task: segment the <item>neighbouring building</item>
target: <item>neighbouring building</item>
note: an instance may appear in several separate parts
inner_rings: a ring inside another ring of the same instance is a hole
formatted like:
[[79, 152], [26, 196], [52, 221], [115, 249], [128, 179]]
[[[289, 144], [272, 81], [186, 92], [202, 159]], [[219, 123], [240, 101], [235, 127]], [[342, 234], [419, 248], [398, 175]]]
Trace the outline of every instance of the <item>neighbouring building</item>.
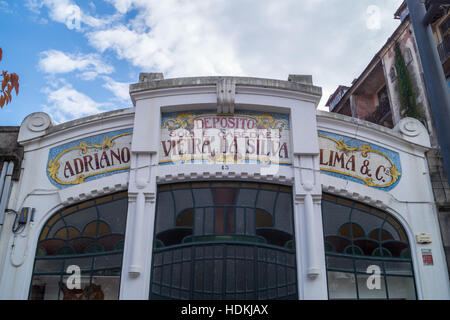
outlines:
[[[438, 213], [447, 260], [447, 265], [450, 271], [450, 190], [440, 150], [438, 138], [433, 120], [420, 58], [406, 2], [404, 1], [395, 13], [394, 18], [400, 20], [400, 24], [382, 47], [375, 55], [358, 78], [354, 80], [350, 87], [339, 86], [327, 102], [330, 112], [342, 114], [374, 123], [390, 128], [397, 126], [404, 118], [409, 116], [418, 119], [425, 127], [430, 137], [431, 147], [426, 153], [429, 167], [432, 186], [438, 211]], [[442, 5], [432, 20], [431, 26], [435, 39], [445, 76], [449, 81], [450, 71], [450, 15], [449, 11], [450, 5]], [[404, 90], [409, 87], [409, 92]], [[409, 103], [404, 101], [409, 99]], [[427, 1], [426, 6], [430, 5]]]
[[[390, 128], [344, 115], [316, 110], [323, 91], [312, 83], [312, 76], [290, 75], [288, 81], [242, 77], [203, 77], [164, 79], [160, 73], [142, 73], [138, 83], [130, 85], [130, 94], [134, 107], [100, 114], [55, 125], [48, 113], [32, 113], [22, 121], [17, 139], [24, 152], [19, 182], [14, 182], [8, 208], [20, 214], [6, 216], [8, 228], [2, 230], [3, 262], [0, 272], [0, 299], [221, 299], [236, 300], [259, 299], [450, 299], [450, 292], [442, 238], [426, 154], [432, 149], [427, 124], [410, 117], [400, 119]], [[343, 87], [343, 99], [355, 91]]]
[[[23, 155], [23, 147], [18, 144], [17, 140], [19, 132], [19, 127], [3, 126], [0, 129], [0, 270], [2, 270], [4, 264], [10, 235], [9, 231], [13, 226], [15, 216], [13, 211], [7, 211], [9, 202], [12, 201], [11, 192], [13, 185], [17, 185], [19, 180]], [[7, 216], [11, 216], [12, 218], [7, 218]]]

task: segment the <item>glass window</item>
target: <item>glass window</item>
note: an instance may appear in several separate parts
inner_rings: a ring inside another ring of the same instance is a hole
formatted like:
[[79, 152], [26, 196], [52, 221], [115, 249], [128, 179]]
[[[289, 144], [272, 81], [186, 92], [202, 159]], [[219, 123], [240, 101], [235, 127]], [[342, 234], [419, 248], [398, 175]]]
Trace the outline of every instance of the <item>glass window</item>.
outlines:
[[397, 77], [397, 73], [395, 68], [393, 65], [390, 70], [389, 76], [390, 75], [391, 82], [395, 81]]
[[[194, 183], [158, 186], [156, 221], [150, 299], [297, 299], [296, 265], [293, 229], [292, 198], [291, 188], [276, 185], [232, 182]], [[170, 218], [171, 210], [175, 210], [175, 219]]]
[[409, 244], [404, 229], [398, 221], [390, 215], [384, 212], [357, 202], [324, 194], [322, 202], [322, 210], [329, 299], [416, 299], [413, 269]]
[[406, 64], [408, 65], [413, 60], [412, 55], [410, 48], [405, 48], [404, 55], [404, 59]]
[[[125, 231], [128, 202], [126, 191], [82, 203], [59, 211], [48, 220], [41, 232], [37, 248], [29, 299], [34, 300], [103, 300], [118, 299]], [[70, 277], [76, 274], [80, 275], [78, 288], [71, 285], [77, 283]]]

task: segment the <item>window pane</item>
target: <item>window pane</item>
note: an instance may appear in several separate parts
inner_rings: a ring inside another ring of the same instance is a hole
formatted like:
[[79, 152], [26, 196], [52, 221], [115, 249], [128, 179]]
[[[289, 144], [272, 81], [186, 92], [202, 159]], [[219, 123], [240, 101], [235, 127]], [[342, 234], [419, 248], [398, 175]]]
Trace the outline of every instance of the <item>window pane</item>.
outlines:
[[43, 275], [35, 276], [33, 277], [30, 294], [30, 299], [35, 300], [58, 300], [59, 286], [59, 282], [62, 277], [54, 275], [48, 276], [41, 276]]
[[291, 213], [292, 211], [292, 194], [288, 193], [280, 192], [277, 199], [276, 203], [274, 216], [275, 224], [276, 228], [289, 233], [293, 233], [293, 218]]
[[98, 273], [94, 273], [91, 285], [86, 286], [90, 296], [90, 300], [116, 300], [119, 298], [120, 276], [111, 276], [113, 275], [106, 276], [101, 274], [103, 273], [99, 272]]
[[363, 260], [357, 259], [359, 260], [355, 260], [355, 265], [357, 273], [358, 272], [368, 273], [372, 273], [371, 269], [372, 270], [375, 269], [379, 269], [382, 274], [383, 267], [383, 263], [382, 261], [372, 260]]
[[50, 273], [48, 272], [56, 273], [60, 273], [64, 272], [64, 260], [62, 259], [41, 259], [43, 260], [38, 260], [35, 262], [35, 266], [34, 273]]
[[128, 208], [128, 203], [127, 198], [122, 198], [122, 199], [100, 205], [98, 207], [99, 214], [99, 218], [107, 223], [111, 229], [111, 233], [124, 233], [125, 231], [126, 220], [126, 216], [119, 214], [111, 214], [117, 212], [127, 212]]
[[388, 287], [389, 299], [400, 299], [415, 300], [416, 298], [414, 283], [414, 279], [410, 277], [400, 277], [388, 276], [387, 279]]
[[349, 271], [353, 272], [354, 271], [353, 260], [354, 259], [341, 257], [327, 256], [326, 258], [327, 264], [327, 268], [330, 269], [336, 269], [344, 271]]
[[[63, 215], [56, 213], [42, 229], [35, 262], [34, 273], [29, 295], [30, 299], [84, 300], [89, 299], [117, 299], [119, 291], [125, 223], [128, 206], [126, 197], [116, 199], [110, 195], [98, 199], [85, 202], [62, 210]], [[79, 270], [80, 288], [68, 289], [67, 280], [77, 275]], [[48, 235], [60, 237], [60, 239], [45, 239]], [[69, 270], [67, 268], [72, 266], [76, 267]]]
[[254, 207], [257, 193], [257, 190], [253, 189], [240, 189], [239, 193], [238, 194], [236, 205], [241, 206], [245, 206]]
[[245, 232], [245, 209], [243, 208], [237, 208], [236, 211], [236, 234], [244, 234]]
[[272, 212], [274, 207], [275, 202], [275, 198], [277, 194], [277, 192], [272, 191], [260, 190], [258, 196], [256, 207], [262, 209], [263, 209], [269, 212]]
[[338, 204], [327, 201], [322, 201], [322, 208], [324, 224], [324, 235], [335, 235], [340, 226], [349, 221], [349, 216], [351, 208]]
[[[376, 228], [380, 227], [383, 222], [383, 220], [379, 218], [380, 217], [368, 213], [357, 209], [353, 209], [351, 217], [352, 223], [355, 223], [362, 227], [363, 231], [364, 229], [367, 236], [370, 231]], [[378, 237], [375, 239], [373, 240], [378, 240]]]
[[355, 277], [353, 273], [336, 272], [332, 271], [328, 271], [328, 283], [329, 299], [357, 299]]
[[186, 189], [188, 190], [175, 190], [174, 189], [173, 194], [175, 201], [177, 213], [178, 213], [188, 208], [192, 208], [193, 207], [193, 203], [192, 194], [190, 189]]
[[386, 293], [385, 282], [384, 277], [379, 274], [371, 274], [365, 275], [357, 274], [358, 285], [358, 289], [359, 299], [387, 299]]
[[193, 192], [195, 200], [195, 205], [198, 206], [212, 206], [213, 204], [213, 199], [211, 189], [208, 188], [196, 189], [194, 187]]
[[390, 262], [388, 261], [384, 263], [385, 267], [385, 270], [386, 274], [404, 275], [408, 275], [412, 276], [413, 274], [412, 266], [410, 262]]
[[155, 232], [158, 233], [167, 229], [171, 228], [172, 225], [175, 218], [174, 205], [174, 201], [170, 192], [162, 192], [158, 194], [158, 205], [157, 203], [158, 210], [156, 219], [156, 223]]

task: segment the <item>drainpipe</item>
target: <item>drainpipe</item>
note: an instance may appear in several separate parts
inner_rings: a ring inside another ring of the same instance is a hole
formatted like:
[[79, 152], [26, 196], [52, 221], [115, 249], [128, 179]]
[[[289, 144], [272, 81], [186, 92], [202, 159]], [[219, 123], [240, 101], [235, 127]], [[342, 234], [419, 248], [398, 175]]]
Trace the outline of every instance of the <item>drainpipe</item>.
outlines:
[[0, 178], [0, 235], [2, 230], [4, 222], [5, 216], [5, 210], [9, 199], [9, 195], [11, 188], [11, 180], [14, 167], [14, 163], [11, 161], [9, 162], [4, 162], [1, 173]]
[[3, 192], [4, 182], [6, 176], [7, 166], [6, 161], [2, 167], [2, 168], [0, 176], [0, 201], [2, 197], [1, 196]]

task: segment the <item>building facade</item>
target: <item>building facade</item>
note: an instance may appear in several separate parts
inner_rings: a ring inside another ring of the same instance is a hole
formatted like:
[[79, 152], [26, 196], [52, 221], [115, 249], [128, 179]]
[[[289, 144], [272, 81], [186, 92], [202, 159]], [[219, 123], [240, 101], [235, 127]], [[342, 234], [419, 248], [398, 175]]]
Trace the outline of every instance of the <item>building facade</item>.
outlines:
[[[447, 260], [447, 266], [450, 271], [450, 191], [447, 175], [444, 167], [435, 125], [432, 115], [420, 57], [418, 50], [413, 27], [410, 21], [408, 8], [405, 0], [395, 13], [394, 18], [400, 20], [400, 24], [383, 46], [372, 59], [358, 78], [354, 80], [350, 87], [339, 86], [327, 102], [331, 112], [338, 113], [361, 119], [390, 128], [396, 127], [405, 117], [413, 117], [419, 120], [425, 127], [430, 137], [431, 149], [426, 153], [429, 167], [434, 196], [438, 209], [438, 213]], [[431, 26], [441, 61], [444, 74], [448, 79], [450, 75], [450, 48], [448, 44], [449, 34], [449, 5], [442, 5], [431, 21]], [[430, 5], [427, 1], [426, 6]]]
[[210, 77], [163, 79], [162, 74], [142, 73], [138, 83], [129, 86], [134, 108], [114, 111], [55, 125], [48, 114], [37, 112], [26, 117], [20, 127], [18, 142], [24, 149], [19, 182], [13, 183], [8, 209], [17, 213], [5, 215], [3, 263], [0, 272], [0, 299], [7, 299], [308, 299], [450, 299], [450, 292], [445, 257], [426, 155], [431, 145], [428, 133], [422, 122], [405, 117], [391, 129], [347, 116], [316, 110], [322, 89], [313, 85], [311, 76], [291, 75], [288, 81], [237, 77]]

